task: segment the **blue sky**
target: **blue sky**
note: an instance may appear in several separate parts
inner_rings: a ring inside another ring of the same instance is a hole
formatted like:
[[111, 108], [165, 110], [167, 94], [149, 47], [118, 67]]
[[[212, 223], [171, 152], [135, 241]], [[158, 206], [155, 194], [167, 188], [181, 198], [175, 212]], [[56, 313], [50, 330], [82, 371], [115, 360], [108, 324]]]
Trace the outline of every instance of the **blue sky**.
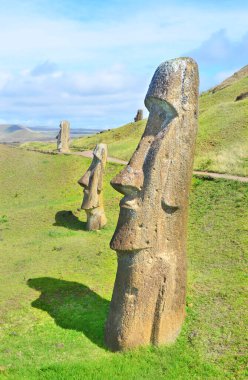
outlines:
[[68, 119], [74, 128], [82, 127], [103, 129], [116, 127], [132, 120], [138, 108], [145, 108], [143, 104], [148, 85], [156, 67], [165, 60], [181, 56], [192, 56], [198, 62], [200, 71], [201, 90], [205, 90], [218, 83], [248, 63], [248, 1], [207, 1], [125, 0], [77, 0], [32, 0], [0, 0], [0, 123], [18, 123], [30, 126], [44, 126], [57, 127], [61, 119]]

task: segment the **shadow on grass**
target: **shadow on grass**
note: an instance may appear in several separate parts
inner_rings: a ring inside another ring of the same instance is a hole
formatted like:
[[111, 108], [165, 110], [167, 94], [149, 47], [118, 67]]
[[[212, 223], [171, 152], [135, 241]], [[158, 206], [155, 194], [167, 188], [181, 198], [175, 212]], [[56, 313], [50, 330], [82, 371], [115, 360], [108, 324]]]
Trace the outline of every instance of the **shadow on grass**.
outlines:
[[60, 226], [65, 227], [72, 230], [86, 230], [86, 222], [83, 222], [78, 219], [72, 212], [73, 211], [61, 210], [63, 211], [58, 211], [55, 216], [55, 223], [52, 225], [56, 226]]
[[40, 278], [30, 279], [27, 282], [28, 286], [41, 292], [40, 296], [37, 300], [33, 301], [31, 305], [36, 308], [48, 312], [57, 325], [65, 329], [70, 329], [83, 332], [90, 340], [101, 348], [105, 348], [104, 343], [104, 326], [107, 315], [109, 305], [109, 301], [105, 300], [89, 288], [86, 286], [76, 282], [72, 282], [48, 277], [44, 277]]

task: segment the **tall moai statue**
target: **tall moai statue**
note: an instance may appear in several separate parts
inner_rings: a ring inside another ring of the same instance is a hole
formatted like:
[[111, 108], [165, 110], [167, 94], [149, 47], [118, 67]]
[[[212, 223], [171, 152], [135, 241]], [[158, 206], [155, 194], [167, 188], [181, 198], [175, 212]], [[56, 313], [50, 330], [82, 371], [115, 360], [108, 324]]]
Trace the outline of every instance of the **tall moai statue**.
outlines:
[[144, 133], [137, 148], [127, 166], [111, 181], [111, 185], [124, 196], [120, 203], [120, 211], [118, 223], [110, 244], [111, 248], [117, 252], [118, 266], [110, 308], [105, 331], [105, 341], [108, 347], [114, 351], [127, 349], [141, 345], [155, 344], [154, 345], [173, 343], [180, 332], [185, 316], [186, 274], [186, 238], [188, 199], [192, 173], [194, 149], [198, 124], [198, 66], [191, 58], [180, 58], [163, 62], [156, 70], [149, 87], [145, 100], [145, 104], [150, 113]]
[[57, 143], [57, 150], [62, 153], [65, 153], [71, 151], [69, 150], [70, 136], [70, 124], [69, 122], [64, 120], [65, 121], [61, 121], [60, 126], [60, 130], [57, 136], [56, 135]]
[[84, 195], [82, 204], [81, 208], [85, 210], [87, 215], [87, 230], [98, 230], [106, 225], [107, 221], [104, 210], [103, 201], [103, 182], [104, 170], [106, 165], [107, 157], [107, 144], [97, 144], [93, 152], [93, 158], [92, 162], [90, 166], [84, 175], [80, 178], [78, 182], [80, 186], [84, 187]]
[[143, 120], [143, 110], [142, 109], [138, 109], [137, 113], [134, 119], [134, 123], [135, 122], [142, 120]]

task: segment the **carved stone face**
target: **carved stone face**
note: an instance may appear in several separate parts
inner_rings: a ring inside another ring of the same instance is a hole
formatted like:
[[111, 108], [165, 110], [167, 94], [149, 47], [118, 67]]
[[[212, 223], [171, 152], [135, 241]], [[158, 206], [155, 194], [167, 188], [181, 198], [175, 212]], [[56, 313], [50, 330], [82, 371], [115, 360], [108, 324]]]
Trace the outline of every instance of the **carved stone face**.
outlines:
[[102, 190], [103, 182], [103, 173], [106, 162], [107, 156], [107, 149], [105, 144], [98, 144], [95, 149], [93, 153], [93, 159], [91, 164], [86, 173], [82, 176], [78, 182], [84, 189], [84, 195], [83, 202], [81, 208], [86, 210], [90, 210], [101, 206], [101, 200], [99, 196]]
[[[111, 248], [118, 251], [133, 251], [148, 248], [163, 250], [169, 246], [172, 234], [176, 240], [177, 230], [178, 213], [184, 215], [184, 209], [187, 205], [186, 193], [188, 182], [188, 169], [184, 167], [184, 161], [188, 164], [191, 159], [196, 129], [197, 105], [195, 101], [197, 97], [198, 85], [197, 67], [193, 60], [187, 59], [180, 59], [166, 62], [158, 67], [151, 82], [145, 101], [146, 106], [150, 112], [145, 131], [136, 150], [127, 166], [111, 182], [112, 186], [125, 196], [120, 202], [120, 212], [117, 227], [111, 242]], [[175, 219], [175, 231], [171, 230]], [[189, 129], [188, 124], [194, 125]]]

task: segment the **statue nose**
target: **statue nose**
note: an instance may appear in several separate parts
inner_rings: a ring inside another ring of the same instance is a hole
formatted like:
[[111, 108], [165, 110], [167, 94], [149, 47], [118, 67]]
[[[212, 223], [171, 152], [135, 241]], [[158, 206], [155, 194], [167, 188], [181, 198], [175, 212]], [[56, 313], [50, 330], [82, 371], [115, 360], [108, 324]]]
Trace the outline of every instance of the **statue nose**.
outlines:
[[115, 178], [111, 180], [111, 184], [114, 189], [119, 192], [125, 195], [134, 195], [141, 191], [143, 184], [144, 177], [142, 169], [134, 169], [131, 165], [127, 165]]
[[86, 188], [90, 185], [89, 184], [90, 172], [88, 171], [78, 180], [78, 184], [83, 187]]
[[143, 167], [144, 161], [151, 144], [153, 137], [149, 135], [143, 135], [143, 136], [136, 150], [130, 160], [127, 166], [118, 174], [116, 176], [111, 182], [112, 187], [117, 191], [125, 195], [135, 195], [141, 191], [143, 186], [144, 180], [144, 174]]

